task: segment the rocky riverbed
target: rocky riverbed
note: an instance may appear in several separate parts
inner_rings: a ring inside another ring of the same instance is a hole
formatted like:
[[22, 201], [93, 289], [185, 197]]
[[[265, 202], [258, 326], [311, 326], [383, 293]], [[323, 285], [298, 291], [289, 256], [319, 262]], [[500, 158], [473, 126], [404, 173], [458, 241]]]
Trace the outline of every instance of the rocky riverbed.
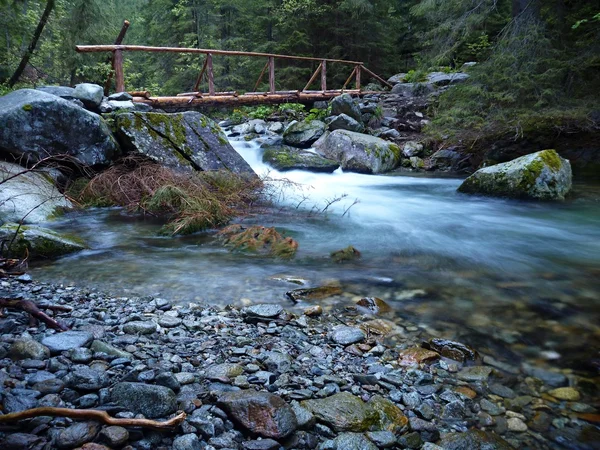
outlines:
[[465, 343], [433, 339], [417, 326], [399, 318], [393, 322], [371, 313], [385, 311], [385, 304], [376, 300], [361, 300], [362, 306], [324, 312], [318, 305], [296, 315], [275, 304], [220, 309], [205, 306], [173, 304], [167, 299], [148, 297], [112, 297], [97, 291], [33, 282], [27, 277], [2, 279], [0, 297], [22, 297], [36, 302], [72, 308], [71, 312], [57, 312], [54, 317], [72, 329], [60, 334], [41, 325], [33, 326], [23, 312], [11, 311], [0, 319], [0, 394], [3, 414], [44, 406], [102, 410], [117, 418], [169, 419], [182, 410], [188, 417], [172, 432], [104, 425], [93, 421], [44, 416], [0, 426], [1, 449], [201, 449], [374, 449], [379, 448], [444, 449], [595, 449], [600, 443], [597, 380], [585, 378], [567, 370], [548, 370], [525, 365], [518, 367], [497, 361]]

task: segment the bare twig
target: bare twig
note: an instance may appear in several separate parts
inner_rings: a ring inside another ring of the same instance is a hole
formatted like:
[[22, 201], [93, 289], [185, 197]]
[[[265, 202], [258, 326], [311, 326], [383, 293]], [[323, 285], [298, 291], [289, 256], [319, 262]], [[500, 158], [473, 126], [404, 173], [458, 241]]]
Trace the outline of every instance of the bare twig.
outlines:
[[114, 418], [108, 415], [107, 411], [74, 409], [51, 407], [41, 407], [8, 414], [0, 416], [0, 423], [4, 423], [43, 416], [60, 417], [66, 417], [74, 419], [90, 419], [98, 421], [108, 425], [127, 427], [138, 427], [149, 428], [157, 430], [165, 430], [172, 429], [180, 425], [186, 419], [186, 413], [181, 411], [175, 417], [163, 422], [147, 419], [140, 419]]

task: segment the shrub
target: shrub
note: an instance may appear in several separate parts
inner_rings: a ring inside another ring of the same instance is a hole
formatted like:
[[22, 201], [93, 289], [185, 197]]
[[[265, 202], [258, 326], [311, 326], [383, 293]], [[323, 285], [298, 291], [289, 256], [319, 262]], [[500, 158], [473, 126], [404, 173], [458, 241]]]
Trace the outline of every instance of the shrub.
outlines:
[[167, 221], [162, 230], [165, 234], [187, 234], [224, 225], [234, 217], [242, 214], [260, 198], [263, 186], [262, 182], [258, 178], [239, 175], [226, 171], [220, 171], [196, 173], [180, 173], [151, 161], [138, 157], [127, 157], [121, 162], [95, 177], [82, 189], [76, 183], [73, 187], [81, 191], [77, 194], [73, 188], [70, 192], [78, 201], [87, 206], [122, 206], [134, 211], [140, 211], [151, 215], [165, 218]]

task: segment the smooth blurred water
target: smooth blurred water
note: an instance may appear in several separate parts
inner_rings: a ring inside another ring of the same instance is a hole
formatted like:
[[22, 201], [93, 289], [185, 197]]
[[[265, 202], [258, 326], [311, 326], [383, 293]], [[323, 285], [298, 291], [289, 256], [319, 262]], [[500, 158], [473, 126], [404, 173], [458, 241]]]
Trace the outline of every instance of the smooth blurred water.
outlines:
[[[301, 171], [278, 173], [261, 163], [261, 151], [256, 142], [232, 141], [234, 146], [259, 174], [268, 176], [275, 206], [243, 220], [247, 223], [276, 227], [299, 242], [299, 252], [293, 261], [275, 261], [255, 256], [230, 253], [217, 242], [214, 232], [171, 238], [157, 235], [160, 225], [117, 209], [76, 212], [52, 226], [83, 236], [92, 249], [33, 269], [33, 274], [40, 279], [97, 287], [122, 295], [157, 295], [185, 302], [205, 302], [213, 304], [245, 304], [251, 302], [280, 302], [291, 308], [307, 306], [289, 304], [284, 292], [299, 286], [271, 278], [282, 273], [306, 279], [308, 286], [317, 286], [334, 280], [342, 284], [345, 294], [330, 303], [350, 303], [361, 296], [379, 296], [391, 302], [404, 315], [442, 334], [456, 334], [456, 328], [481, 330], [502, 336], [504, 327], [541, 347], [555, 348], [541, 331], [537, 340], [529, 336], [528, 328], [539, 326], [538, 319], [548, 327], [557, 321], [565, 328], [578, 327], [578, 333], [568, 332], [569, 340], [597, 336], [600, 305], [600, 190], [594, 185], [577, 185], [574, 198], [562, 203], [537, 203], [469, 196], [455, 192], [461, 179], [406, 175], [375, 176], [349, 173], [317, 174]], [[350, 244], [362, 252], [361, 260], [348, 264], [334, 264], [328, 254]], [[427, 294], [408, 301], [402, 292], [421, 288]]]

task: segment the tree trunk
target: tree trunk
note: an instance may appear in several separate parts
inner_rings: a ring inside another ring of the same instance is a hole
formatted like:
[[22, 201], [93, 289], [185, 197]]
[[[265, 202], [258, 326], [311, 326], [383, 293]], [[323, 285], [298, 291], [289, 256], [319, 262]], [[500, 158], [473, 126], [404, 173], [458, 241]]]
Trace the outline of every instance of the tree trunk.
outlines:
[[55, 5], [55, 0], [48, 0], [44, 11], [37, 26], [29, 46], [23, 56], [19, 65], [7, 84], [12, 87], [16, 84], [28, 63], [37, 45], [38, 41], [52, 11]]

